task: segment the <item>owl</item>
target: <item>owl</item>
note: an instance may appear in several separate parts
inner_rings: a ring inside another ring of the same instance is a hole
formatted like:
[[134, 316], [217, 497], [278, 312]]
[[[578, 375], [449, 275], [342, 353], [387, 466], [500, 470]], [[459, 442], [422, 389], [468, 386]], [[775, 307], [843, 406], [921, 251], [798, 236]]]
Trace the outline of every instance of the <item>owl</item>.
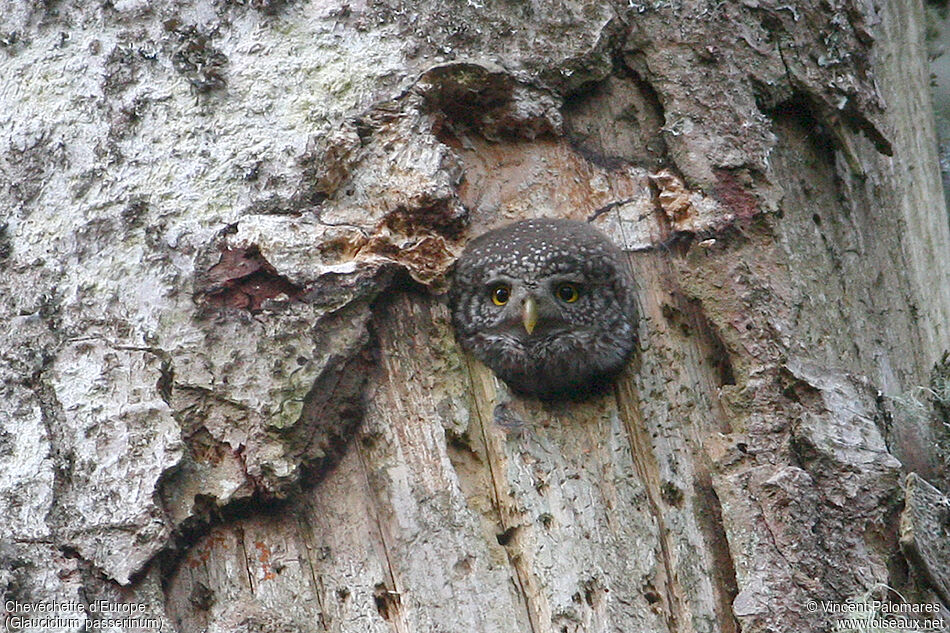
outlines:
[[583, 222], [558, 219], [535, 219], [516, 222], [490, 231], [469, 242], [456, 264], [449, 300], [453, 325], [458, 343], [487, 366], [516, 392], [544, 400], [580, 399], [603, 390], [627, 362], [637, 342], [637, 316], [633, 280], [621, 251], [596, 229]]

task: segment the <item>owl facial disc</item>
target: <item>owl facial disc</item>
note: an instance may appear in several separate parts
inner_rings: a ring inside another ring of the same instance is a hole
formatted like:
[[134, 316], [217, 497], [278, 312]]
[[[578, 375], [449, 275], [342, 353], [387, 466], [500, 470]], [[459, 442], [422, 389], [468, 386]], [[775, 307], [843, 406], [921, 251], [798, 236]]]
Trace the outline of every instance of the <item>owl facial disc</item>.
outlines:
[[626, 363], [636, 346], [638, 317], [635, 298], [635, 286], [623, 253], [596, 229], [583, 222], [549, 219], [519, 221], [486, 233], [471, 241], [458, 259], [449, 296], [453, 326], [459, 343], [517, 392], [543, 399], [581, 399], [609, 385]]

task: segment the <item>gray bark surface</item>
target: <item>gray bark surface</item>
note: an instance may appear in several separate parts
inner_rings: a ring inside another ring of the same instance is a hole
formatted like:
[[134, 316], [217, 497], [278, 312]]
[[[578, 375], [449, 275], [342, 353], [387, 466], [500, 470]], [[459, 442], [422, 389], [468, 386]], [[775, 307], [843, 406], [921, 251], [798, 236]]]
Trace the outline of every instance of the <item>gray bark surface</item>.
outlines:
[[[175, 632], [803, 632], [828, 630], [834, 619], [806, 604], [885, 599], [937, 605], [946, 618], [950, 562], [945, 533], [950, 445], [950, 235], [936, 158], [920, 2], [665, 2], [309, 2], [305, 0], [9, 1], [0, 14], [0, 323], [0, 582], [5, 604], [69, 605], [74, 620], [25, 630], [76, 631], [113, 615], [90, 606], [134, 604]], [[516, 396], [455, 344], [443, 295], [454, 259], [471, 237], [511, 220], [540, 216], [588, 219], [626, 250], [639, 287], [640, 349], [611, 392], [581, 403], [542, 403]], [[151, 630], [120, 621], [105, 630]]]

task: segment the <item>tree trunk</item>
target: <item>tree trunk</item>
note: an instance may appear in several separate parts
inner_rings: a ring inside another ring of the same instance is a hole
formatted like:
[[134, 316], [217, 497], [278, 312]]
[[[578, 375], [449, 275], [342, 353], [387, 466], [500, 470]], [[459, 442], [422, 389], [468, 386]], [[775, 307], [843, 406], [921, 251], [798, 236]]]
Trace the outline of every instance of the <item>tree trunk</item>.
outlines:
[[[924, 606], [912, 618], [947, 618], [950, 584], [945, 508], [950, 490], [950, 235], [937, 164], [919, 1], [666, 2], [417, 3], [398, 0], [354, 4], [295, 0], [13, 1], [0, 18], [4, 145], [0, 157], [0, 313], [7, 333], [0, 343], [0, 510], [0, 577], [8, 628], [45, 631], [116, 630], [226, 631], [441, 632], [809, 632], [840, 626], [845, 614], [828, 612], [850, 600], [864, 620], [888, 610], [874, 601]], [[639, 349], [611, 392], [582, 402], [546, 403], [519, 397], [455, 344], [443, 296], [452, 263], [469, 238], [512, 220], [542, 216], [589, 220], [625, 249], [637, 281], [641, 314]]]

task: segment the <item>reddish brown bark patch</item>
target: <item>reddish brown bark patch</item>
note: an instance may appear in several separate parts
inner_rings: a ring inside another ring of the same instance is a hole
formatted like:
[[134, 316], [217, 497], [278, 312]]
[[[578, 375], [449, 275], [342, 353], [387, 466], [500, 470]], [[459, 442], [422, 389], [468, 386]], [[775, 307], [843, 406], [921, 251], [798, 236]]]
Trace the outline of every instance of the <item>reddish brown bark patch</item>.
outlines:
[[218, 263], [211, 267], [205, 275], [205, 288], [200, 292], [209, 304], [221, 307], [241, 308], [253, 312], [259, 311], [266, 300], [283, 296], [289, 299], [297, 299], [302, 293], [302, 289], [277, 273], [275, 269], [265, 260], [256, 245], [245, 248], [223, 248]]
[[739, 180], [742, 175], [730, 170], [720, 169], [715, 172], [718, 180], [713, 195], [725, 208], [733, 212], [738, 219], [746, 219], [754, 217], [761, 212], [758, 199], [750, 191], [751, 182], [748, 186]]
[[464, 207], [456, 204], [451, 204], [449, 200], [427, 197], [423, 199], [412, 201], [419, 203], [411, 207], [401, 206], [385, 216], [382, 225], [399, 234], [410, 236], [432, 232], [438, 233], [450, 237], [457, 237], [465, 226], [468, 218]]

